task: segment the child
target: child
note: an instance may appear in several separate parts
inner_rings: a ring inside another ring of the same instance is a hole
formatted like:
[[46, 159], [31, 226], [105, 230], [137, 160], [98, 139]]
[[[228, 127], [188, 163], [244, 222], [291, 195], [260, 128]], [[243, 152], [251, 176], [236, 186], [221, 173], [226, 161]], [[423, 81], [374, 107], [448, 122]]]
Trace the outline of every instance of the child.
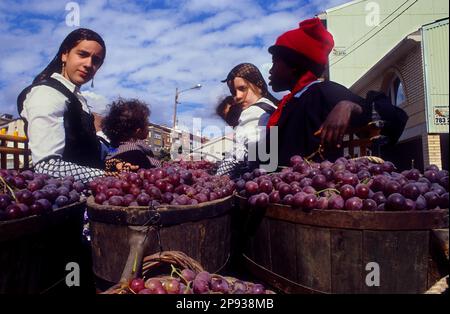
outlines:
[[128, 163], [141, 168], [146, 169], [156, 167], [160, 167], [161, 163], [155, 158], [151, 149], [145, 141], [148, 135], [148, 128], [150, 111], [147, 105], [135, 99], [129, 100], [120, 99], [111, 104], [109, 114], [102, 120], [102, 129], [104, 133], [109, 139], [112, 147], [106, 158], [106, 171], [113, 171], [116, 167], [118, 163]]

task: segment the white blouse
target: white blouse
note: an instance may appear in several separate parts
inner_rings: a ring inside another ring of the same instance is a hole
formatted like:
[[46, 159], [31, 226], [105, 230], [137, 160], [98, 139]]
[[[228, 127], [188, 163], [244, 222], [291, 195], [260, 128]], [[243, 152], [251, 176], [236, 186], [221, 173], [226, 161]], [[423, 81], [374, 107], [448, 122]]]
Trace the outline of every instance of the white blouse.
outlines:
[[[23, 109], [20, 115], [28, 121], [28, 129], [29, 147], [32, 153], [32, 159], [34, 164], [46, 157], [53, 155], [62, 157], [65, 145], [64, 112], [67, 110], [68, 98], [60, 92], [48, 86], [42, 85], [32, 88], [26, 96], [23, 105]], [[58, 73], [54, 73], [50, 76], [59, 81], [72, 92], [73, 92], [80, 101], [85, 112], [91, 113], [86, 100], [81, 94], [79, 87], [74, 84]]]

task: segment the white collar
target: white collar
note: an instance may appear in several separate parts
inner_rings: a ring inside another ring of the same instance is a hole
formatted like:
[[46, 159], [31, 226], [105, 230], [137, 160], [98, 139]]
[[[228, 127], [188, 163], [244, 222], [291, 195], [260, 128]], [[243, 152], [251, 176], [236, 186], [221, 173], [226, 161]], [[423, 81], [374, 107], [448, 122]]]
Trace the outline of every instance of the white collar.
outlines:
[[73, 93], [78, 93], [80, 92], [80, 88], [62, 75], [56, 72], [52, 74], [51, 77], [59, 81]]
[[312, 85], [317, 83], [321, 83], [323, 81], [321, 80], [318, 80], [314, 81], [310, 83], [301, 90], [294, 95], [294, 97], [298, 98]]

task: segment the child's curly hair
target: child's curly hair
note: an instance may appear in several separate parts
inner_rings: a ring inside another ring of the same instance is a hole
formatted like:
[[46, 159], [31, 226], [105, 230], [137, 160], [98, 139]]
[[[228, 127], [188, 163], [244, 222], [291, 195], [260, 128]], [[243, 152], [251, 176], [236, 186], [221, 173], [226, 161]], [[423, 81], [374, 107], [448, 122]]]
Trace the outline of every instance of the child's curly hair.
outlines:
[[109, 112], [102, 122], [102, 130], [104, 133], [110, 140], [112, 146], [117, 147], [121, 143], [133, 139], [138, 129], [143, 129], [148, 127], [148, 119], [150, 115], [150, 111], [147, 104], [136, 99], [124, 99], [120, 98], [116, 101], [112, 102], [109, 106]]

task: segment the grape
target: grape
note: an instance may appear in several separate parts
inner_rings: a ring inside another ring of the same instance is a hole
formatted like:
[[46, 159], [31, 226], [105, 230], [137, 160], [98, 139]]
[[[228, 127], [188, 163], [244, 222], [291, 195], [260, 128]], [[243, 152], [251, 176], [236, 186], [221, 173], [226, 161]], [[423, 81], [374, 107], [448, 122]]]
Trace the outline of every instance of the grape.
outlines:
[[279, 192], [281, 197], [284, 197], [286, 195], [291, 194], [291, 186], [289, 184], [283, 183], [281, 184], [280, 185], [278, 190]]
[[281, 199], [279, 191], [272, 191], [272, 192], [269, 196], [269, 202], [272, 203], [280, 203], [281, 201]]
[[428, 170], [424, 172], [424, 177], [428, 179], [431, 183], [438, 182], [439, 178], [438, 177], [438, 171], [436, 170]]
[[7, 208], [10, 204], [12, 200], [10, 196], [6, 194], [0, 194], [0, 210], [3, 210]]
[[106, 193], [107, 198], [111, 198], [113, 196], [117, 196], [121, 194], [123, 194], [116, 188], [111, 188], [107, 190]]
[[20, 207], [16, 204], [12, 204], [7, 207], [5, 211], [6, 213], [6, 217], [8, 220], [17, 219], [23, 217], [23, 213]]
[[109, 198], [109, 201], [108, 199], [110, 205], [115, 206], [122, 206], [124, 204], [123, 199], [123, 197], [116, 195], [113, 196]]
[[165, 282], [164, 287], [168, 293], [169, 294], [177, 294], [179, 293], [180, 285], [179, 281], [176, 279], [170, 279]]
[[193, 271], [189, 269], [183, 269], [181, 272], [182, 277], [188, 282], [194, 280], [196, 276], [194, 272], [195, 271]]
[[420, 195], [419, 196], [416, 200], [415, 207], [416, 210], [426, 210], [427, 208], [427, 202], [424, 196]]
[[269, 194], [271, 193], [273, 189], [273, 185], [271, 181], [265, 180], [259, 184], [259, 192], [263, 192]]
[[348, 184], [349, 185], [356, 186], [358, 183], [358, 179], [357, 175], [356, 175], [352, 173], [346, 173], [342, 178], [343, 185], [344, 184]]
[[293, 203], [293, 196], [292, 194], [288, 194], [284, 196], [282, 200], [282, 204], [287, 205], [292, 205]]
[[321, 209], [324, 210], [328, 208], [328, 198], [324, 197], [319, 197], [317, 201], [316, 206], [317, 209]]
[[259, 187], [257, 183], [253, 181], [247, 181], [245, 185], [246, 193], [247, 191], [248, 195], [252, 195], [257, 193]]
[[85, 188], [85, 186], [81, 181], [77, 181], [73, 183], [73, 188], [79, 193], [83, 192]]
[[44, 212], [50, 212], [52, 209], [52, 205], [50, 201], [46, 199], [40, 199], [36, 201], [35, 202], [35, 203], [41, 205], [43, 209]]
[[318, 190], [325, 189], [327, 180], [325, 176], [321, 174], [318, 174], [312, 178], [312, 186], [316, 189], [320, 189]]
[[265, 193], [261, 193], [257, 195], [256, 202], [256, 206], [260, 208], [266, 208], [268, 206], [269, 202], [269, 196]]
[[302, 208], [306, 210], [311, 210], [315, 208], [316, 206], [317, 201], [317, 197], [313, 194], [309, 194], [304, 197], [302, 205]]
[[355, 188], [355, 195], [358, 197], [362, 199], [366, 199], [369, 195], [369, 190], [370, 192], [368, 185], [364, 184], [357, 184]]
[[[146, 191], [150, 197], [154, 198], [155, 199], [160, 199], [162, 198], [162, 194], [160, 189], [158, 187], [154, 186], [153, 186], [146, 190]], [[168, 193], [168, 192], [169, 191], [165, 192]]]
[[196, 200], [200, 203], [203, 203], [208, 201], [208, 198], [206, 194], [202, 193], [199, 193], [194, 196]]
[[312, 194], [316, 193], [316, 191], [312, 186], [308, 186], [304, 188], [303, 187], [303, 192], [307, 193], [308, 194]]
[[28, 190], [23, 190], [21, 194], [20, 192], [20, 196], [17, 196], [17, 193], [16, 196], [20, 202], [26, 204], [26, 205], [30, 205], [34, 203], [35, 200], [33, 194]]
[[308, 194], [307, 194], [304, 192], [299, 192], [295, 194], [293, 199], [292, 202], [292, 206], [296, 208], [301, 208], [303, 206], [303, 202]]
[[55, 205], [59, 208], [65, 206], [69, 204], [69, 199], [68, 197], [64, 195], [61, 195], [57, 197], [55, 201]]
[[412, 169], [409, 171], [407, 171], [406, 175], [405, 173], [406, 178], [412, 180], [417, 181], [420, 177], [420, 172], [416, 169]]
[[387, 182], [387, 178], [383, 176], [379, 175], [378, 175], [374, 177], [372, 183], [370, 187], [374, 192], [382, 191], [385, 190], [385, 186]]
[[417, 198], [421, 193], [419, 188], [417, 184], [413, 183], [408, 183], [401, 188], [401, 194], [405, 196], [405, 197], [414, 201], [417, 199]]
[[253, 294], [265, 294], [265, 289], [263, 285], [259, 284], [253, 284], [250, 293]]
[[396, 193], [400, 193], [401, 189], [401, 185], [397, 182], [392, 180], [388, 182], [387, 182], [385, 186], [385, 190], [384, 190], [386, 195], [388, 195]]
[[131, 279], [130, 285], [130, 289], [136, 293], [138, 293], [145, 288], [145, 284], [143, 279], [141, 278], [136, 278], [132, 280]]
[[363, 202], [363, 210], [366, 211], [373, 211], [377, 210], [378, 205], [377, 204], [373, 199], [365, 199]]
[[399, 211], [405, 210], [405, 197], [398, 193], [394, 193], [390, 195], [389, 195], [387, 199], [385, 204], [386, 208], [385, 207], [386, 210]]
[[437, 193], [433, 192], [428, 192], [424, 194], [427, 204], [427, 208], [429, 209], [433, 209], [439, 206], [440, 200], [439, 196]]
[[247, 286], [241, 281], [240, 280], [236, 280], [233, 284], [232, 289], [233, 294], [245, 294], [247, 290]]
[[149, 203], [151, 199], [149, 195], [145, 193], [142, 193], [137, 196], [136, 201], [137, 202], [139, 206], [148, 206]]
[[345, 202], [341, 195], [337, 195], [335, 194], [330, 197], [328, 201], [328, 208], [331, 209], [343, 209], [345, 204]]
[[324, 168], [323, 170], [322, 168], [321, 174], [325, 176], [326, 180], [332, 180], [334, 176], [334, 171], [330, 168]]
[[44, 208], [40, 203], [36, 202], [30, 206], [30, 211], [31, 215], [39, 215], [45, 213]]
[[433, 183], [431, 189], [431, 191], [437, 193], [435, 194], [441, 195], [445, 193], [446, 191], [442, 186], [436, 183]]
[[443, 176], [445, 177], [442, 177], [439, 181], [442, 187], [444, 187], [448, 192], [449, 186], [449, 177], [447, 176]]
[[290, 158], [290, 164], [292, 167], [295, 166], [295, 165], [303, 162], [303, 158], [302, 157], [298, 155], [295, 155]]
[[405, 210], [415, 210], [415, 202], [413, 200], [406, 198], [405, 201]]
[[208, 282], [202, 279], [195, 278], [193, 282], [193, 289], [194, 293], [199, 294], [204, 294], [209, 292], [209, 287]]
[[105, 194], [103, 193], [98, 193], [95, 197], [95, 202], [98, 204], [102, 204], [105, 200], [106, 202], [107, 198]]
[[345, 199], [345, 200], [350, 198], [354, 196], [355, 194], [355, 190], [353, 186], [348, 184], [344, 184], [339, 190], [340, 196]]
[[345, 203], [345, 209], [347, 210], [354, 211], [358, 211], [363, 209], [363, 201], [358, 197], [352, 197], [348, 199], [347, 199]]
[[384, 192], [378, 191], [380, 192], [375, 192], [372, 197], [372, 198], [377, 204], [378, 205], [379, 205], [386, 202], [386, 199], [383, 193]]
[[146, 280], [144, 284], [144, 287], [148, 289], [154, 293], [154, 291], [155, 293], [157, 288], [163, 288], [163, 287], [159, 279], [151, 278], [147, 280]]

